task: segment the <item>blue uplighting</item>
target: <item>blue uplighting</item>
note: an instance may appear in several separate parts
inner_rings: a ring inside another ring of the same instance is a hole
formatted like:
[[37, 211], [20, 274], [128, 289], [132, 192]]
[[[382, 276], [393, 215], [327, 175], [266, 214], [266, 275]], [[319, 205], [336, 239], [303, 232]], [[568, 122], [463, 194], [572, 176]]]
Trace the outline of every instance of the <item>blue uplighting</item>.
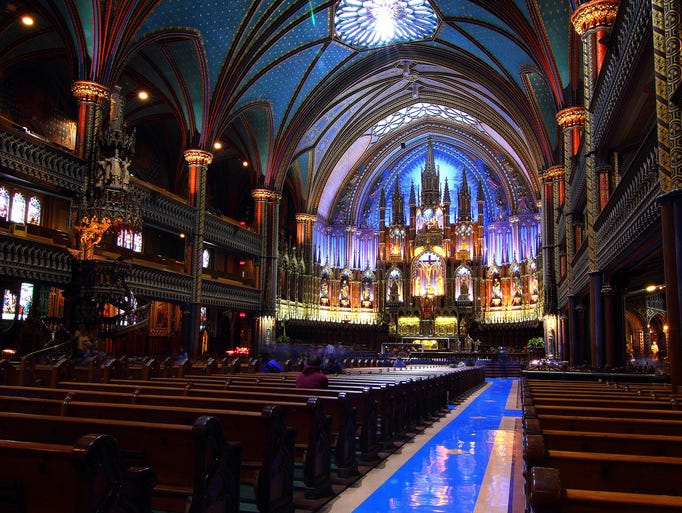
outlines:
[[355, 509], [354, 513], [442, 513], [473, 513], [494, 444], [503, 416], [520, 417], [520, 411], [505, 409], [513, 379], [488, 380], [491, 385], [435, 435], [367, 499]]

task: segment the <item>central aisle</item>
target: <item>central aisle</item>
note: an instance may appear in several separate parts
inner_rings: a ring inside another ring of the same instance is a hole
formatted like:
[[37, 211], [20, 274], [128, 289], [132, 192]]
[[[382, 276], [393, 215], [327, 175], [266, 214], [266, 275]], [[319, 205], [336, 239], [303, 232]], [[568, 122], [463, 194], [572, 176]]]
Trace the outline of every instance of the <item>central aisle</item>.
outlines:
[[518, 379], [487, 379], [486, 385], [453, 410], [445, 417], [387, 459], [383, 468], [373, 469], [355, 486], [344, 491], [339, 497], [321, 510], [327, 513], [389, 513], [509, 513], [515, 510], [509, 505], [519, 501], [518, 489], [515, 494], [512, 485], [514, 475], [514, 450], [518, 455], [520, 438], [515, 436], [518, 431], [521, 414], [517, 404]]

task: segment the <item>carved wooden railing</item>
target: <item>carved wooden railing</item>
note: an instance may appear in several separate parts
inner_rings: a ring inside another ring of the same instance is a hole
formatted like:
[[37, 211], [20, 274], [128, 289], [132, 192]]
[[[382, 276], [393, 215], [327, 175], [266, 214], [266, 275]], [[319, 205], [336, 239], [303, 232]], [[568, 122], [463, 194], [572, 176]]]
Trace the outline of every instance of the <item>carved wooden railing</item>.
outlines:
[[84, 180], [85, 168], [84, 162], [76, 157], [31, 136], [5, 126], [0, 125], [0, 166], [5, 167], [17, 175], [22, 175], [34, 181], [51, 184], [65, 190], [75, 192], [80, 191]]
[[660, 208], [657, 203], [657, 198], [660, 193], [658, 170], [656, 131], [655, 126], [638, 151], [636, 157], [625, 171], [619, 184], [611, 196], [606, 206], [597, 219], [594, 226], [596, 235], [598, 265], [599, 269], [605, 269], [617, 259], [627, 255], [631, 244], [652, 228], [660, 219]]
[[57, 285], [66, 285], [70, 283], [73, 258], [65, 248], [23, 238], [0, 233], [0, 274], [30, 281], [47, 282]]
[[644, 45], [651, 45], [652, 38], [651, 31], [651, 2], [647, 0], [620, 0], [618, 15], [614, 24], [609, 41], [609, 51], [606, 56], [594, 93], [591, 108], [594, 124], [592, 139], [594, 145], [599, 145], [614, 116], [620, 115], [615, 109], [626, 93], [628, 83], [632, 80], [632, 75], [637, 72], [636, 60]]
[[254, 256], [259, 256], [261, 253], [261, 237], [255, 233], [240, 226], [221, 219], [209, 213], [206, 217], [204, 238], [208, 241], [212, 242], [224, 248], [245, 253]]
[[133, 263], [129, 272], [126, 282], [136, 297], [150, 297], [159, 300], [180, 303], [184, 303], [191, 302], [192, 294], [193, 278], [189, 275], [140, 265]]
[[252, 311], [257, 311], [260, 307], [260, 292], [258, 289], [225, 283], [206, 279], [202, 281], [202, 303], [209, 306], [236, 308]]

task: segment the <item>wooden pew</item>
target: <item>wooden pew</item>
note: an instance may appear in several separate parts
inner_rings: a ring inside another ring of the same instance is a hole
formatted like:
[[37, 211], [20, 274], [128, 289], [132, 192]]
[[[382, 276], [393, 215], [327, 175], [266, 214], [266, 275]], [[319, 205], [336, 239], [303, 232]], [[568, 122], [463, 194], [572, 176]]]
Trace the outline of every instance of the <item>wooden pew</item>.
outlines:
[[[204, 512], [239, 513], [240, 487], [239, 482], [241, 445], [225, 443], [219, 422], [214, 418], [203, 416], [188, 425], [147, 423], [106, 419], [76, 418], [47, 415], [1, 412], [0, 417], [0, 431], [6, 439], [46, 443], [68, 444], [88, 433], [105, 433], [116, 439], [124, 458], [138, 466], [149, 466], [158, 474], [152, 501], [154, 508], [166, 511], [199, 513]], [[265, 489], [260, 493], [271, 494], [270, 489]], [[268, 440], [264, 439], [262, 444], [269, 445]], [[291, 513], [291, 508], [280, 509]]]
[[542, 415], [535, 418], [523, 418], [524, 433], [538, 434], [547, 429], [577, 431], [595, 431], [621, 433], [676, 435], [682, 434], [682, 420], [677, 420], [623, 417], [589, 416], [577, 415]]
[[633, 417], [641, 419], [676, 420], [682, 420], [682, 411], [659, 408], [626, 408], [608, 407], [606, 404], [602, 406], [571, 406], [564, 404], [557, 405], [551, 404], [536, 404], [532, 406], [523, 405], [523, 415], [530, 418], [535, 417], [541, 417], [545, 415], [578, 415], [594, 417]]
[[555, 468], [541, 467], [534, 467], [531, 472], [530, 481], [530, 504], [532, 513], [674, 513], [682, 511], [682, 497], [657, 494], [647, 494], [627, 492], [612, 492], [570, 488], [563, 483], [561, 478], [563, 474]]
[[[395, 383], [386, 383], [354, 384], [331, 384], [327, 390], [338, 393], [343, 392], [356, 392], [371, 388], [373, 392], [376, 403], [377, 416], [380, 421], [380, 427], [378, 435], [378, 443], [386, 448], [391, 444], [396, 434], [396, 398], [398, 394]], [[115, 381], [116, 384], [130, 384], [147, 387], [150, 383], [155, 386], [176, 387], [190, 387], [194, 390], [201, 390], [203, 395], [207, 389], [220, 390], [227, 388], [231, 390], [256, 391], [249, 387], [258, 387], [261, 391], [264, 385], [269, 384], [267, 380], [257, 381], [250, 380], [245, 384], [231, 376], [228, 381], [203, 380], [186, 378], [184, 382], [179, 379], [153, 379], [148, 382], [138, 381], [128, 381], [127, 383]], [[277, 383], [278, 388], [285, 388], [289, 390], [296, 390], [295, 373], [288, 381], [286, 376], [282, 376], [285, 380], [280, 379]], [[306, 390], [308, 394], [325, 394], [325, 390], [313, 389], [297, 389]]]
[[[351, 407], [356, 410], [356, 426], [359, 433], [357, 440], [360, 461], [368, 462], [377, 460], [378, 445], [377, 432], [377, 402], [375, 398], [375, 390], [367, 387], [360, 390], [355, 389], [347, 391], [307, 389], [274, 386], [233, 387], [228, 381], [210, 388], [202, 387], [191, 382], [184, 382], [173, 380], [169, 383], [153, 381], [138, 382], [138, 381], [121, 380], [110, 384], [94, 383], [60, 382], [58, 387], [70, 390], [95, 390], [105, 392], [129, 393], [138, 397], [142, 395], [167, 395], [176, 396], [180, 394], [190, 397], [223, 398], [236, 397], [242, 399], [253, 399], [266, 397], [269, 402], [304, 400], [312, 396], [320, 397], [325, 401], [333, 401], [345, 396], [342, 402], [349, 399]], [[350, 446], [354, 441], [340, 430], [338, 436], [347, 436], [340, 439], [341, 445], [336, 448], [344, 448], [341, 459], [337, 459], [338, 467], [353, 472], [353, 466], [348, 450], [354, 450]], [[349, 422], [342, 418], [338, 423], [348, 428]], [[340, 409], [347, 409], [343, 403]], [[336, 407], [331, 407], [330, 412]]]
[[537, 467], [549, 467], [558, 469], [562, 477], [562, 485], [566, 488], [620, 492], [628, 492], [669, 495], [682, 495], [682, 482], [679, 478], [682, 472], [682, 457], [652, 456], [624, 453], [596, 453], [580, 451], [551, 450], [546, 448], [543, 437], [539, 435], [525, 435], [523, 451], [524, 465], [527, 477], [531, 474], [530, 469]]
[[[226, 438], [242, 442], [248, 450], [248, 445], [261, 445], [256, 433], [265, 434], [260, 426], [263, 402], [255, 405], [257, 411], [244, 408], [245, 404], [240, 401], [216, 401], [213, 406], [198, 398], [183, 407], [176, 404], [183, 398], [168, 396], [170, 400], [165, 406], [158, 405], [85, 402], [74, 400], [74, 396], [69, 396], [65, 400], [21, 397], [17, 398], [4, 397], [0, 403], [5, 411], [72, 417], [122, 420], [187, 425], [201, 415], [209, 415], [217, 419], [222, 426]], [[284, 420], [286, 425], [293, 428], [295, 433], [296, 459], [300, 463], [306, 498], [320, 498], [331, 494], [331, 420], [324, 412], [322, 399], [311, 397], [304, 403], [291, 403], [277, 406], [281, 412], [286, 408], [292, 415]], [[223, 409], [226, 402], [236, 409]]]
[[682, 436], [650, 434], [617, 433], [607, 432], [577, 431], [555, 430], [543, 430], [542, 434], [546, 448], [552, 450], [559, 450], [616, 453], [625, 453], [658, 456], [667, 456], [682, 457]]
[[[224, 393], [216, 397], [177, 395], [157, 395], [144, 393], [144, 389], [137, 389], [131, 393], [130, 389], [114, 392], [105, 391], [83, 384], [80, 389], [0, 386], [0, 396], [5, 396], [5, 411], [12, 411], [12, 405], [8, 402], [10, 397], [36, 398], [71, 401], [122, 404], [133, 404], [153, 406], [175, 406], [189, 408], [260, 411], [268, 404], [277, 403], [282, 409], [286, 419], [301, 420], [306, 419], [309, 396], [305, 395], [269, 393], [265, 391], [257, 394], [241, 394], [237, 392]], [[324, 412], [332, 418], [332, 432], [334, 439], [332, 446], [335, 450], [336, 471], [341, 478], [358, 474], [356, 452], [356, 410], [348, 394], [340, 393], [332, 397], [320, 397], [319, 400], [323, 405]], [[308, 431], [306, 427], [293, 426], [302, 437]], [[107, 389], [115, 390], [119, 387], [114, 386]], [[47, 410], [38, 413], [48, 414]]]
[[133, 513], [144, 513], [152, 511], [152, 492], [155, 481], [154, 471], [148, 468], [130, 469], [123, 463], [115, 440], [108, 435], [88, 434], [77, 439], [74, 445], [33, 442], [1, 439], [0, 444], [0, 486], [4, 491], [3, 511], [20, 511], [24, 513], [91, 513], [116, 513], [122, 511]]

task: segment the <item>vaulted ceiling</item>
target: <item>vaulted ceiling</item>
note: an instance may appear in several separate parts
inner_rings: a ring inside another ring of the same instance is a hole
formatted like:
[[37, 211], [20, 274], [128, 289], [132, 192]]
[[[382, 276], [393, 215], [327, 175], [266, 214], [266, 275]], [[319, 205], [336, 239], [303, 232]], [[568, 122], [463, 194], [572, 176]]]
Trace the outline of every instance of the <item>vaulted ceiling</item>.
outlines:
[[[120, 85], [127, 100], [125, 113], [128, 125], [173, 156], [164, 168], [169, 175], [163, 182], [171, 192], [182, 193], [184, 185], [182, 150], [201, 147], [215, 153], [214, 166], [227, 159], [247, 160], [258, 183], [280, 190], [287, 182], [299, 211], [317, 213], [325, 220], [361, 224], [379, 186], [389, 187], [399, 179], [396, 169], [407, 169], [418, 151], [423, 154], [427, 135], [433, 135], [438, 158], [460, 172], [486, 184], [486, 201], [493, 201], [496, 189], [501, 187], [512, 207], [523, 194], [539, 200], [538, 171], [553, 164], [557, 151], [556, 112], [573, 101], [572, 33], [569, 18], [576, 6], [574, 1], [528, 0], [430, 0], [439, 22], [434, 35], [422, 41], [357, 50], [341, 42], [334, 27], [335, 0], [215, 0], [199, 2], [192, 0], [9, 0], [0, 16], [0, 77], [25, 63], [58, 62], [55, 81], [91, 80], [109, 87]], [[376, 125], [389, 116], [419, 103], [462, 112], [472, 123], [426, 114], [420, 117], [407, 117], [386, 135], [377, 136]], [[36, 21], [30, 29], [17, 22], [22, 14], [31, 14]], [[148, 90], [151, 97], [146, 103], [135, 99], [138, 89]], [[342, 199], [351, 196], [350, 204], [340, 207]], [[221, 151], [212, 149], [217, 140], [223, 144]]]

